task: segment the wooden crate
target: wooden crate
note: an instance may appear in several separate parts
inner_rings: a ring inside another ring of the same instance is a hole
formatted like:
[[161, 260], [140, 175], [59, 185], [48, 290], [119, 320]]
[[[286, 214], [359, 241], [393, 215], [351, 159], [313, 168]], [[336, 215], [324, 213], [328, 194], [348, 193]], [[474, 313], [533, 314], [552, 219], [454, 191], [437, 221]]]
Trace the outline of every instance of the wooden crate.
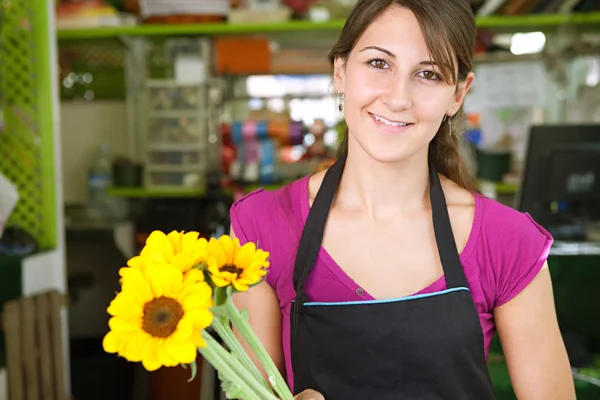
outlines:
[[4, 304], [3, 313], [3, 326], [5, 333], [5, 342], [7, 363], [9, 400], [65, 400], [69, 398], [65, 385], [65, 365], [63, 354], [61, 310], [65, 305], [65, 297], [56, 290], [32, 296], [11, 301]]

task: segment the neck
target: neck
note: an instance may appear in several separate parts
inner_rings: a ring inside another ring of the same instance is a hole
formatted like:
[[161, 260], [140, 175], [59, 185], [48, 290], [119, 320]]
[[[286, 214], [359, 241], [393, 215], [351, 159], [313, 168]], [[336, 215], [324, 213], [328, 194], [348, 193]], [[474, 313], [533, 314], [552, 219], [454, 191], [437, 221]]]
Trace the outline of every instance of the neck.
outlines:
[[375, 219], [386, 219], [400, 212], [422, 209], [429, 206], [429, 169], [427, 159], [427, 154], [417, 154], [398, 163], [383, 163], [375, 160], [356, 144], [351, 143], [336, 202], [338, 206], [366, 213]]

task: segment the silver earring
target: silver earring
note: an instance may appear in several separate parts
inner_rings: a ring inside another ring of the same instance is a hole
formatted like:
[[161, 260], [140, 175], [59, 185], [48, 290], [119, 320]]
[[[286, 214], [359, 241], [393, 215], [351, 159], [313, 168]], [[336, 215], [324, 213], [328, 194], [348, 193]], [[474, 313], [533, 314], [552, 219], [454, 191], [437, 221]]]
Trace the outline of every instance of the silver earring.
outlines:
[[344, 94], [340, 94], [339, 96], [338, 103], [338, 110], [341, 112], [343, 110]]
[[449, 135], [452, 136], [452, 116], [447, 116], [448, 124]]

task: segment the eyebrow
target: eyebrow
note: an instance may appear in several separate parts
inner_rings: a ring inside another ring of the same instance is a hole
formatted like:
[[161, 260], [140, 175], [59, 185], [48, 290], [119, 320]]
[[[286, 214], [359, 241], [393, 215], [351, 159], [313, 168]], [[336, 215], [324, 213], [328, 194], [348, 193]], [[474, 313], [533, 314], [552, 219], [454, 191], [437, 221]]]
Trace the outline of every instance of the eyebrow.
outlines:
[[363, 48], [360, 52], [363, 52], [369, 50], [376, 50], [384, 53], [393, 58], [397, 57], [395, 55], [395, 54], [390, 51], [380, 47], [376, 46], [367, 46]]
[[[377, 46], [366, 46], [359, 51], [362, 52], [369, 50], [376, 50], [384, 53], [393, 58], [396, 58], [395, 54], [388, 50]], [[437, 66], [437, 63], [433, 61], [430, 60], [420, 61], [419, 65], [436, 66]]]

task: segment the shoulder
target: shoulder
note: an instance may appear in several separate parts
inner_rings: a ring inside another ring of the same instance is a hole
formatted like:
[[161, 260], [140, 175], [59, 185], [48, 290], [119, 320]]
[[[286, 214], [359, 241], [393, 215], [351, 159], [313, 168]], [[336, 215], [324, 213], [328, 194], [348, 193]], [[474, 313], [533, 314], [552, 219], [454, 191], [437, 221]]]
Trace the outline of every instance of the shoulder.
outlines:
[[547, 260], [553, 241], [552, 236], [529, 215], [480, 195], [475, 195], [476, 203], [476, 216], [475, 220], [476, 228], [476, 243], [473, 256], [481, 269], [482, 277], [486, 282], [487, 289], [493, 292], [493, 301], [494, 307], [500, 306], [510, 300], [529, 284], [541, 269]]
[[281, 296], [285, 287], [282, 283], [289, 280], [279, 278], [288, 276], [293, 266], [293, 260], [304, 223], [308, 207], [307, 192], [308, 178], [307, 176], [273, 191], [258, 189], [248, 194], [235, 202], [230, 209], [230, 216], [233, 233], [239, 238], [241, 244], [252, 242], [265, 251], [269, 252], [271, 265], [267, 273], [266, 282]]
[[230, 209], [230, 218], [234, 233], [242, 242], [264, 240], [266, 235], [274, 231], [277, 226], [287, 223], [302, 213], [302, 201], [307, 192], [308, 177], [304, 177], [276, 190], [257, 189], [234, 202]]
[[481, 195], [474, 195], [480, 210], [481, 232], [486, 238], [498, 243], [511, 247], [525, 244], [529, 244], [533, 241], [552, 242], [552, 236], [527, 213], [522, 212]]

